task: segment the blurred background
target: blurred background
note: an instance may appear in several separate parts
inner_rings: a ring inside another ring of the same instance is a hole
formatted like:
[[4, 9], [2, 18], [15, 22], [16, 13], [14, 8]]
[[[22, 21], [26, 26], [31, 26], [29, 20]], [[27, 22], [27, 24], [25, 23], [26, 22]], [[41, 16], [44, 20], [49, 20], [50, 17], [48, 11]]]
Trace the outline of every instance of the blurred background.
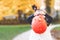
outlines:
[[[34, 10], [32, 9], [32, 5], [36, 5], [38, 9], [46, 9], [46, 11], [47, 11], [49, 15], [53, 17], [53, 21], [52, 24], [60, 24], [60, 0], [0, 0], [0, 40], [12, 40], [12, 38], [16, 36], [16, 35], [31, 29], [30, 26], [31, 25], [27, 23], [26, 20], [30, 15], [34, 13]], [[21, 20], [18, 19], [21, 18]]]
[[[49, 1], [45, 0], [9, 0], [11, 1], [7, 0], [0, 0], [0, 24], [22, 24], [22, 21], [24, 21], [23, 24], [27, 23], [25, 21], [25, 20], [29, 15], [33, 14], [34, 10], [33, 12], [32, 5], [36, 5], [38, 9], [43, 8], [43, 9], [46, 8], [46, 12], [47, 11], [49, 15], [54, 16], [52, 17], [56, 20], [53, 20], [58, 22], [59, 22], [60, 18], [60, 1], [58, 0], [47, 0]], [[22, 18], [21, 22], [19, 22], [20, 20], [18, 20], [18, 16], [20, 16], [21, 20]], [[18, 10], [21, 10], [22, 12], [20, 15], [18, 12]], [[57, 21], [57, 20], [58, 20], [59, 21]]]

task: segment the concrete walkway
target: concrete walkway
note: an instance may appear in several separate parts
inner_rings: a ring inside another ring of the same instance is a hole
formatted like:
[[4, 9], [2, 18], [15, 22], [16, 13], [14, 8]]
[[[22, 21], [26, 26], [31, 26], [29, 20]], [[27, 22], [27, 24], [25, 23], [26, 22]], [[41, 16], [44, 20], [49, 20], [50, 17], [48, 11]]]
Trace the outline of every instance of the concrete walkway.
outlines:
[[[19, 34], [11, 40], [29, 40], [30, 32], [32, 30], [28, 30], [30, 31], [27, 31], [21, 34]], [[60, 24], [55, 24], [57, 25], [50, 25], [47, 30], [49, 30], [50, 33], [50, 29], [51, 30], [56, 27], [60, 26]]]

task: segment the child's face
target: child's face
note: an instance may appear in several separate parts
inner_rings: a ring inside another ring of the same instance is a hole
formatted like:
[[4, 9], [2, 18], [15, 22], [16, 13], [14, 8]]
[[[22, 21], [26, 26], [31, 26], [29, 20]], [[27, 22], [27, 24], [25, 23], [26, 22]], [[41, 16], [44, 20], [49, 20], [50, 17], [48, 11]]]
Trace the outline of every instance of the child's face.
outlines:
[[42, 11], [37, 10], [34, 14], [34, 16], [42, 15], [45, 19], [45, 13]]

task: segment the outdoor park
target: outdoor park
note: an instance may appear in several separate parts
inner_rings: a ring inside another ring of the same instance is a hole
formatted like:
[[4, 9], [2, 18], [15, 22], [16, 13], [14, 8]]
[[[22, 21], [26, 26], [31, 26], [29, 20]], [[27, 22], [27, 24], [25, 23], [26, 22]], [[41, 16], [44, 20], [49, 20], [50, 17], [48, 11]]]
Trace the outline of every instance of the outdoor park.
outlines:
[[[32, 9], [32, 5], [36, 5], [37, 7], [37, 9], [45, 9], [46, 7], [46, 10], [47, 14], [51, 16], [53, 18], [52, 22], [49, 26], [47, 30], [47, 32], [45, 36], [43, 37], [48, 37], [46, 35], [49, 33], [51, 33], [51, 35], [53, 39], [54, 40], [60, 40], [60, 0], [47, 0], [49, 1], [45, 0], [0, 0], [0, 40], [29, 40], [29, 38], [32, 28], [31, 29], [31, 24], [26, 21], [27, 18], [34, 13], [34, 10]], [[42, 37], [40, 40], [43, 39]], [[45, 39], [48, 40], [50, 39]]]

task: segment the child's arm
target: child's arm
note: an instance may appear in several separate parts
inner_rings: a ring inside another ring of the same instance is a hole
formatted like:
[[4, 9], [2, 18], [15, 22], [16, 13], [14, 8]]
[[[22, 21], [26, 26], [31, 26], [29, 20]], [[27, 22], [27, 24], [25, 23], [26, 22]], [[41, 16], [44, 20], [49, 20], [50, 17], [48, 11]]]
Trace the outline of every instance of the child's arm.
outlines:
[[45, 19], [47, 23], [48, 27], [50, 24], [51, 22], [52, 24], [53, 18], [47, 14], [45, 14]]
[[31, 24], [32, 20], [34, 16], [34, 14], [30, 15], [27, 19], [27, 22]]

